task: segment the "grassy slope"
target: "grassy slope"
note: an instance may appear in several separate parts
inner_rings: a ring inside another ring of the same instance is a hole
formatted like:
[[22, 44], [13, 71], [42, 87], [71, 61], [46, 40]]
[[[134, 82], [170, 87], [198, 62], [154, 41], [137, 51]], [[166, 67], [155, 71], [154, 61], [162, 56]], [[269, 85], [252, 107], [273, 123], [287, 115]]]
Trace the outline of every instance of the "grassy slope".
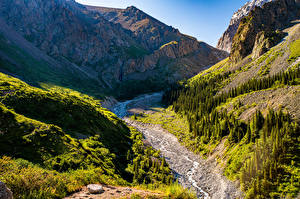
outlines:
[[0, 34], [0, 71], [20, 77], [25, 81], [31, 85], [39, 87], [50, 88], [54, 86], [58, 86], [76, 90], [80, 92], [95, 96], [99, 98], [103, 97], [103, 89], [100, 84], [96, 80], [89, 78], [78, 71], [69, 67], [63, 65], [54, 67], [50, 65], [47, 61], [33, 57], [29, 52], [26, 52], [8, 40]]
[[[59, 90], [46, 91], [29, 85], [13, 77], [0, 73], [0, 180], [4, 182], [10, 187], [17, 198], [61, 198], [72, 192], [79, 190], [82, 186], [92, 183], [102, 183], [116, 185], [127, 185], [152, 184], [148, 188], [161, 190], [174, 189], [173, 185], [168, 188], [173, 179], [167, 164], [163, 160], [158, 152], [150, 147], [145, 147], [142, 141], [142, 135], [134, 129], [128, 127], [112, 113], [100, 106], [100, 102], [91, 97], [73, 91], [63, 92]], [[188, 198], [194, 198], [192, 194], [181, 188], [175, 188], [176, 191], [186, 194]], [[177, 197], [177, 193], [165, 192], [165, 195]]]
[[[299, 32], [300, 26], [296, 25], [288, 31], [290, 34], [283, 43], [279, 44], [257, 59], [251, 60], [251, 55], [233, 66], [227, 58], [209, 69], [190, 79], [186, 86], [192, 86], [200, 79], [205, 79], [209, 80], [217, 75], [231, 72], [228, 78], [218, 85], [218, 93], [225, 92], [242, 84], [253, 78], [259, 79], [265, 77], [271, 76], [282, 71], [294, 70], [300, 66], [298, 61], [299, 57]], [[299, 99], [300, 93], [299, 86], [288, 86], [276, 84], [271, 88], [264, 90], [247, 93], [236, 97], [227, 99], [226, 103], [220, 105], [217, 109], [226, 109], [240, 119], [247, 121], [252, 117], [256, 110], [260, 110], [265, 114], [269, 108], [277, 110], [282, 109], [286, 112], [292, 114], [294, 121], [299, 121], [300, 117], [300, 108]], [[160, 124], [170, 132], [176, 135], [183, 144], [191, 150], [201, 154], [206, 158], [213, 154], [220, 141], [210, 141], [205, 144], [199, 138], [195, 138], [193, 134], [189, 130], [189, 125], [185, 116], [179, 115], [172, 111], [172, 106], [167, 109], [162, 109], [151, 115], [140, 115], [137, 120], [148, 123], [153, 123]], [[224, 168], [224, 174], [230, 179], [235, 180], [239, 179], [242, 166], [245, 161], [250, 159], [254, 152], [254, 147], [260, 147], [260, 144], [247, 143], [243, 140], [237, 144], [230, 144], [227, 140], [221, 153], [216, 156], [218, 161]], [[293, 165], [284, 164], [279, 167], [284, 173], [289, 174], [293, 173], [294, 177], [293, 184], [288, 179], [278, 187], [278, 191], [283, 194], [287, 193], [293, 193], [292, 195], [299, 191], [299, 161]], [[295, 84], [299, 84], [300, 80], [296, 80]], [[274, 197], [278, 197], [277, 193], [273, 193]], [[262, 141], [258, 139], [258, 143]]]

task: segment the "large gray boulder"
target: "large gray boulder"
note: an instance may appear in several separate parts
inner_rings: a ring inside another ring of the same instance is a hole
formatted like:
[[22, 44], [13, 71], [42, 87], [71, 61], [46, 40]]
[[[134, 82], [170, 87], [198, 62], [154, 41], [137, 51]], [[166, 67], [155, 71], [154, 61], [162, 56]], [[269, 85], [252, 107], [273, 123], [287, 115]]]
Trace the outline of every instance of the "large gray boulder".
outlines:
[[104, 192], [104, 190], [102, 186], [100, 185], [95, 184], [91, 184], [87, 186], [89, 193], [94, 194], [99, 194], [103, 192]]
[[13, 199], [13, 195], [10, 189], [8, 188], [7, 187], [4, 183], [0, 181], [0, 199]]

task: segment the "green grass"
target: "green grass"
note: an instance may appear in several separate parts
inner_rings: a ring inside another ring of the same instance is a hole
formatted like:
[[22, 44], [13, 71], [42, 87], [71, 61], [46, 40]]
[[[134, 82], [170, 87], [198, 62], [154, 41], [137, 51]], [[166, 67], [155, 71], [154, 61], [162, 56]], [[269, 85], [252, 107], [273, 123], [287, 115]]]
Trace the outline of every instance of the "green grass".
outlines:
[[28, 161], [21, 159], [13, 159], [3, 156], [0, 160], [0, 180], [4, 182], [11, 189], [13, 193], [15, 198], [33, 198], [37, 199], [56, 198], [62, 198], [71, 193], [80, 190], [82, 186], [92, 183], [102, 183], [114, 185], [128, 185], [128, 183], [122, 179], [106, 175], [102, 169], [100, 168], [81, 169], [62, 173], [52, 170], [45, 169]]
[[283, 55], [283, 52], [279, 50], [274, 52], [273, 48], [272, 50], [268, 51], [269, 52], [265, 54], [267, 55], [262, 56], [258, 61], [258, 63], [261, 63], [261, 59], [265, 61], [264, 65], [261, 66], [259, 72], [258, 70], [258, 75], [260, 76], [264, 76], [268, 74], [269, 74], [269, 73], [271, 66], [271, 65], [278, 57]]
[[141, 47], [133, 46], [131, 46], [127, 48], [126, 47], [125, 51], [130, 58], [132, 58], [136, 59], [141, 58], [146, 55], [150, 53], [145, 49]]
[[101, 183], [125, 185], [151, 184], [156, 185], [167, 185], [172, 183], [173, 179], [168, 165], [161, 156], [159, 152], [149, 147], [144, 146], [142, 134], [134, 129], [128, 127], [112, 113], [100, 106], [100, 101], [75, 91], [56, 88], [49, 91], [33, 87], [13, 77], [0, 73], [0, 180], [7, 184], [13, 191], [15, 198], [60, 198], [77, 190], [84, 185], [91, 183]]
[[176, 45], [179, 43], [176, 41], [172, 41], [170, 42], [165, 44], [160, 47], [160, 50], [166, 47], [167, 46], [172, 45]]
[[68, 66], [58, 67], [60, 66], [55, 67], [51, 66], [46, 62], [42, 60], [38, 60], [22, 49], [15, 45], [8, 42], [0, 33], [0, 49], [4, 54], [8, 56], [11, 61], [4, 60], [0, 58], [0, 69], [10, 74], [20, 77], [25, 81], [31, 85], [35, 86], [40, 87], [41, 84], [48, 85], [48, 87], [53, 85], [68, 88], [100, 98], [102, 98], [106, 91], [102, 87], [99, 82], [82, 74], [82, 72], [77, 71]]
[[216, 75], [217, 74], [221, 74], [221, 73], [226, 71], [230, 65], [229, 64], [229, 58], [227, 58], [219, 62], [213, 66], [197, 75], [189, 79], [188, 82], [191, 86], [195, 82], [202, 77], [207, 75], [208, 76]]
[[299, 39], [295, 41], [290, 44], [290, 53], [289, 60], [288, 60], [290, 63], [295, 61], [300, 55], [300, 39]]
[[180, 185], [177, 183], [175, 183], [168, 187], [167, 186], [166, 192], [169, 198], [176, 199], [195, 199], [197, 198], [195, 193], [193, 191], [186, 189], [185, 189]]

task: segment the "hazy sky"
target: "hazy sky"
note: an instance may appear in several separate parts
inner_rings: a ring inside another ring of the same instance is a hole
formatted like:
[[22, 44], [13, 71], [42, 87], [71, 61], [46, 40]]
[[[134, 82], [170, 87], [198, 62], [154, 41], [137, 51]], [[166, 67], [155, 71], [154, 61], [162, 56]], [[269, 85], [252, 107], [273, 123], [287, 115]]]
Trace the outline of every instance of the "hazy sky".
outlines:
[[120, 8], [124, 8], [133, 5], [168, 25], [172, 26], [179, 29], [181, 33], [187, 34], [197, 38], [198, 40], [207, 42], [209, 44], [215, 46], [219, 38], [228, 26], [232, 14], [248, 1], [246, 0], [76, 0], [77, 2], [88, 5], [93, 5]]

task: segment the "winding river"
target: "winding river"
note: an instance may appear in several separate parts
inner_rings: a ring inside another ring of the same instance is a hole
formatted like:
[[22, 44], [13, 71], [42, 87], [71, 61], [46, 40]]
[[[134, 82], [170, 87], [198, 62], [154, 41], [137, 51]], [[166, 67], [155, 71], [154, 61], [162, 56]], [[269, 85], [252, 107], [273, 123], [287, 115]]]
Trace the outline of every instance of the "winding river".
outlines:
[[130, 120], [128, 117], [128, 110], [134, 108], [146, 109], [151, 107], [151, 102], [156, 103], [161, 101], [162, 93], [155, 93], [151, 94], [143, 95], [128, 101], [118, 103], [111, 109], [116, 115], [124, 120], [127, 124], [132, 126], [143, 133], [145, 139], [156, 149], [161, 151], [161, 153], [165, 158], [173, 172], [179, 183], [185, 187], [193, 190], [197, 193], [197, 197], [208, 199], [234, 198], [241, 197], [241, 194], [234, 184], [226, 179], [218, 170], [215, 161], [209, 162], [201, 158], [188, 150], [178, 142], [177, 138], [172, 134], [169, 133], [158, 125], [146, 124]]

